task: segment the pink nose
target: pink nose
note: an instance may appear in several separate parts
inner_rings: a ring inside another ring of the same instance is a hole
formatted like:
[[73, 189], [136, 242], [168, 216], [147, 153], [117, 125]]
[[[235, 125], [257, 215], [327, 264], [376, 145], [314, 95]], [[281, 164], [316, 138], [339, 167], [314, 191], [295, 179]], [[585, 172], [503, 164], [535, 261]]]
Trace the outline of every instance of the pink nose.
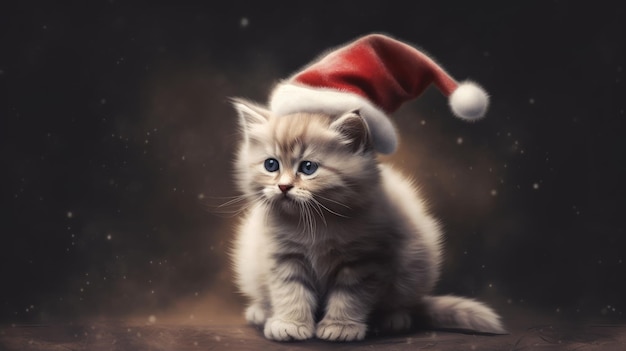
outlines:
[[283, 194], [286, 194], [289, 190], [293, 188], [293, 185], [286, 184], [286, 185], [281, 184], [277, 186], [279, 187], [279, 188]]

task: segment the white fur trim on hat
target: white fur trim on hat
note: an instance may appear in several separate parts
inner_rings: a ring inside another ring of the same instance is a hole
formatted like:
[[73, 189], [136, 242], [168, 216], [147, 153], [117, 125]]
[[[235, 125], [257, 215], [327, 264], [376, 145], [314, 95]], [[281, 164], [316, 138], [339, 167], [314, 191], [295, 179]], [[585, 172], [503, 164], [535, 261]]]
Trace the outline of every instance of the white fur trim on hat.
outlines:
[[468, 121], [473, 121], [482, 118], [486, 113], [489, 103], [489, 97], [485, 90], [476, 83], [470, 81], [466, 81], [459, 84], [449, 97], [449, 104], [451, 109], [455, 116]]
[[322, 113], [333, 115], [340, 115], [357, 109], [368, 125], [370, 130], [375, 150], [381, 153], [390, 154], [394, 152], [397, 146], [397, 134], [387, 114], [366, 99], [353, 93], [325, 88], [313, 88], [289, 82], [279, 83], [270, 96], [269, 107], [276, 116], [282, 116], [299, 112]]

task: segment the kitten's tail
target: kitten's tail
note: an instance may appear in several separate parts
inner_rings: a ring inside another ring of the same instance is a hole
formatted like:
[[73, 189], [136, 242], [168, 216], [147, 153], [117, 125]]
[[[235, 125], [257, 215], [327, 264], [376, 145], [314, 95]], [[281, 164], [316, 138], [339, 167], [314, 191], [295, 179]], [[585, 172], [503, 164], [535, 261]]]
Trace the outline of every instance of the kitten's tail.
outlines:
[[425, 308], [433, 326], [439, 328], [460, 329], [469, 330], [486, 333], [503, 334], [507, 333], [500, 321], [500, 317], [492, 309], [481, 303], [471, 299], [447, 295], [448, 296], [427, 296], [423, 298]]

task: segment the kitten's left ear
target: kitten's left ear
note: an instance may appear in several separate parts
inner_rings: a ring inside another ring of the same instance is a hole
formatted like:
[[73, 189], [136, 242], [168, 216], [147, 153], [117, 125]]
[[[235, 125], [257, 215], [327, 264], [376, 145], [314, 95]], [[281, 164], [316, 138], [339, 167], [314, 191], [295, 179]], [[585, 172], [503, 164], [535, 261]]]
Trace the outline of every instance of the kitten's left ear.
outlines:
[[359, 115], [359, 110], [354, 110], [343, 115], [331, 123], [330, 128], [337, 131], [345, 137], [345, 141], [347, 145], [351, 146], [354, 152], [365, 151], [371, 149], [371, 138], [368, 126], [364, 119]]
[[235, 98], [230, 99], [230, 100], [239, 115], [239, 122], [241, 127], [246, 133], [256, 125], [264, 124], [268, 122], [270, 116], [270, 112], [262, 107], [243, 99]]

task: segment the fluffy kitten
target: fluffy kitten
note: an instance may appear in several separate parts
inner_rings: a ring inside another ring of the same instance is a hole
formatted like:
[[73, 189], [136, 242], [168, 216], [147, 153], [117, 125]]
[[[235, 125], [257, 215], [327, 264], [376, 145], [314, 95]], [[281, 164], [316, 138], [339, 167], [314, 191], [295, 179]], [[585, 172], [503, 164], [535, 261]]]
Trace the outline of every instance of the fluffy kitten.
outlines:
[[335, 341], [363, 340], [369, 327], [393, 332], [408, 330], [418, 314], [427, 317], [435, 327], [466, 329], [497, 334], [504, 331], [498, 316], [491, 309], [476, 301], [455, 296], [430, 296], [439, 275], [441, 256], [441, 233], [437, 221], [431, 217], [411, 183], [391, 168], [378, 163], [366, 125], [356, 110], [337, 117], [304, 113], [276, 118], [263, 108], [242, 100], [233, 102], [239, 114], [243, 138], [236, 162], [238, 187], [252, 203], [239, 228], [234, 245], [233, 259], [237, 285], [251, 301], [244, 315], [248, 322], [263, 327], [265, 336], [273, 340], [301, 340], [314, 337]]

